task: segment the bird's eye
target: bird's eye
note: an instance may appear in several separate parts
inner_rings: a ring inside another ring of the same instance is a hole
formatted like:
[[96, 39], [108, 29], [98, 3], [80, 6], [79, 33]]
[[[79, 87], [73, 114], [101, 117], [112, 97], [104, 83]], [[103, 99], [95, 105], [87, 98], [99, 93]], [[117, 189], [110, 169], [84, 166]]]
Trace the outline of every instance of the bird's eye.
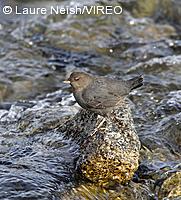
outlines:
[[75, 77], [74, 80], [77, 81], [81, 78], [78, 77]]

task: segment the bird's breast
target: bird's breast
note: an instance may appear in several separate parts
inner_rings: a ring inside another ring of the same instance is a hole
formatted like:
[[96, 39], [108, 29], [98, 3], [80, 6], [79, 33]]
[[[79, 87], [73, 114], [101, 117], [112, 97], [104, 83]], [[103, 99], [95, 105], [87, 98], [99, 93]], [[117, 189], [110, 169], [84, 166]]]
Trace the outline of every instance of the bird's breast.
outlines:
[[77, 91], [73, 93], [75, 98], [75, 99], [79, 105], [83, 108], [87, 109], [87, 106], [82, 96], [82, 91]]

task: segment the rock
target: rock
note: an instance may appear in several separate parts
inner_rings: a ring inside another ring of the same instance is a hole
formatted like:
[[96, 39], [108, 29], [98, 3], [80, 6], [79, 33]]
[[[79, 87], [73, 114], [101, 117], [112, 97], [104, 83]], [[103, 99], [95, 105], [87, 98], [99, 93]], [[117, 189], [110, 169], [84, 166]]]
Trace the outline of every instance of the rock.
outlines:
[[12, 92], [12, 88], [10, 84], [6, 82], [2, 81], [0, 83], [0, 101], [2, 101], [8, 97]]
[[122, 185], [120, 185], [113, 190], [114, 189], [109, 189], [105, 190], [104, 188], [95, 186], [95, 184], [89, 184], [91, 183], [81, 185], [77, 188], [75, 188], [68, 193], [66, 193], [66, 192], [59, 197], [62, 199], [76, 200], [94, 199], [98, 199], [105, 200], [103, 199], [118, 200], [143, 200], [154, 199], [154, 195], [146, 185], [138, 184], [131, 181], [130, 183], [124, 186]]
[[125, 183], [130, 180], [131, 180], [134, 173], [138, 167], [139, 152], [140, 148], [140, 143], [134, 127], [133, 121], [128, 103], [125, 101], [121, 107], [117, 109], [114, 109], [109, 117], [103, 117], [91, 112], [84, 110], [82, 110], [60, 127], [59, 130], [63, 132], [69, 137], [74, 138], [79, 144], [81, 153], [76, 164], [78, 173], [79, 172], [87, 179], [102, 186], [109, 186], [117, 182], [120, 183]]
[[159, 198], [161, 199], [165, 198], [172, 199], [180, 199], [181, 195], [181, 181], [180, 183], [181, 177], [181, 172], [177, 172], [175, 173], [163, 182], [163, 183], [160, 189], [159, 194]]
[[181, 55], [174, 55], [172, 56], [167, 56], [163, 58], [153, 58], [145, 62], [140, 63], [133, 66], [127, 71], [129, 73], [134, 72], [138, 70], [140, 71], [140, 70], [144, 72], [145, 73], [163, 73], [163, 71], [168, 71], [168, 70], [173, 72], [180, 69], [181, 59]]

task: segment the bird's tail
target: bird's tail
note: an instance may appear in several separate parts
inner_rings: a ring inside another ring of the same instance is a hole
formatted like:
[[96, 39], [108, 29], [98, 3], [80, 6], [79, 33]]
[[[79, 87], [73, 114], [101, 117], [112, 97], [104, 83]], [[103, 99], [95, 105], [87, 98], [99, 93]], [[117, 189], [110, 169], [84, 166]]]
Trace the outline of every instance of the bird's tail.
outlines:
[[135, 77], [129, 80], [130, 86], [131, 86], [131, 90], [135, 89], [142, 86], [143, 84], [143, 76], [141, 75], [136, 77]]

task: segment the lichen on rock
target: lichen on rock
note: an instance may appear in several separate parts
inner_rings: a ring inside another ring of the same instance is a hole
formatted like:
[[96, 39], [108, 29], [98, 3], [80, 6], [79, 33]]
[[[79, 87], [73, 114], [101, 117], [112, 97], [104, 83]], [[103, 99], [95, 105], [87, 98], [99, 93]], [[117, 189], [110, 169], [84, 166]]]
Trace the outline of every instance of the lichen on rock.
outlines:
[[77, 169], [84, 177], [92, 182], [97, 183], [102, 186], [108, 186], [116, 182], [121, 183], [125, 183], [130, 180], [131, 180], [134, 173], [138, 167], [138, 163], [140, 146], [140, 142], [135, 130], [130, 108], [128, 102], [125, 100], [119, 107], [114, 109], [109, 115], [104, 117], [92, 112], [86, 110], [82, 110], [76, 114], [73, 118], [70, 119], [60, 127], [60, 130], [65, 133], [69, 137], [74, 138], [79, 144], [81, 153], [77, 161], [76, 165]]

